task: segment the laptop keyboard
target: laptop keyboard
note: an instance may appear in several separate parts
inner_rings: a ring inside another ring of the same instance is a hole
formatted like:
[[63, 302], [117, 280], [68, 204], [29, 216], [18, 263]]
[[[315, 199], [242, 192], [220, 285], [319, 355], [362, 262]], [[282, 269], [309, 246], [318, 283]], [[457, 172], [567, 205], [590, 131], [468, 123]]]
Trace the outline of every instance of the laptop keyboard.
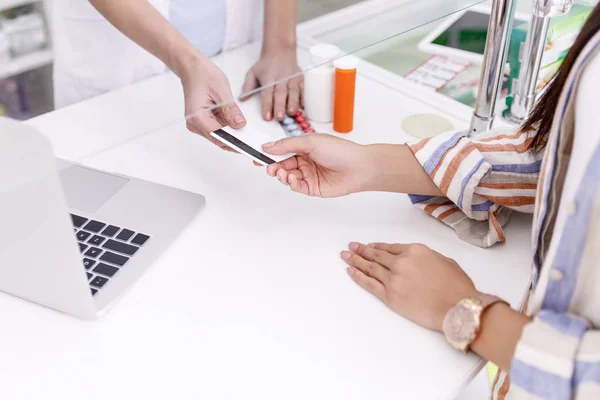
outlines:
[[150, 239], [148, 235], [80, 216], [71, 214], [72, 220], [87, 276], [92, 294], [96, 295], [109, 281], [119, 274], [118, 273], [135, 254]]

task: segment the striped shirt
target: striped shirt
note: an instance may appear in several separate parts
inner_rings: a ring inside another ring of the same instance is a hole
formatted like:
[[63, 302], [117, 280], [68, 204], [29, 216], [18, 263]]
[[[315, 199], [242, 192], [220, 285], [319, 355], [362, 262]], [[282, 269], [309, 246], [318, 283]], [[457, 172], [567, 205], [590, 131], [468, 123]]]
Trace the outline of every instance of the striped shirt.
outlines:
[[410, 148], [424, 168], [446, 197], [410, 196], [414, 204], [454, 229], [461, 238], [477, 246], [487, 247], [506, 239], [502, 228], [513, 211], [534, 212], [532, 272], [534, 292], [525, 311], [535, 319], [525, 327], [516, 349], [509, 376], [503, 371], [497, 376], [493, 394], [494, 399], [600, 399], [600, 113], [597, 104], [600, 91], [600, 32], [588, 44], [579, 57], [568, 78], [555, 113], [552, 128], [543, 157], [527, 150], [535, 132], [495, 130], [470, 138], [463, 133], [449, 132], [440, 136], [411, 144]]
[[505, 240], [502, 226], [507, 222], [512, 211], [533, 212], [535, 202], [537, 183], [541, 165], [542, 154], [534, 154], [527, 150], [536, 132], [520, 132], [516, 129], [512, 130], [501, 129], [487, 132], [475, 138], [469, 138], [465, 132], [451, 132], [413, 144], [411, 149], [428, 174], [447, 197], [411, 196], [413, 203], [431, 215], [455, 229], [460, 238], [478, 246], [487, 247]]

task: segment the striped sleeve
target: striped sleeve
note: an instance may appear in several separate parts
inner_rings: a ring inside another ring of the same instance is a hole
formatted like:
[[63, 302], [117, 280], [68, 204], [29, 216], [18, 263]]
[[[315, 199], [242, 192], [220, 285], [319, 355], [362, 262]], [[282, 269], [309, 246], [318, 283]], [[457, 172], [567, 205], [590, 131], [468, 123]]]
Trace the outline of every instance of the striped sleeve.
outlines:
[[465, 132], [450, 132], [409, 144], [410, 149], [433, 181], [446, 197], [436, 197], [411, 195], [411, 201], [427, 213], [455, 229], [460, 238], [476, 246], [487, 247], [505, 240], [502, 227], [508, 220], [512, 210], [531, 213], [534, 207], [542, 154], [533, 153], [528, 150], [536, 132], [522, 132], [515, 129], [511, 131], [505, 129], [486, 132], [474, 138], [468, 138]]
[[600, 303], [600, 249], [598, 245], [600, 241], [600, 144], [598, 144], [580, 181], [573, 199], [560, 205], [565, 216], [564, 223], [555, 224], [551, 249], [542, 267], [542, 273], [536, 290], [540, 291], [541, 309], [536, 315], [533, 322], [526, 326], [517, 345], [511, 367], [512, 392], [518, 399], [572, 399], [583, 400], [600, 399]]
[[511, 392], [516, 398], [551, 399], [600, 399], [600, 331], [591, 329], [589, 322], [574, 315], [543, 310], [537, 315], [533, 322], [525, 327], [520, 341], [517, 346], [511, 366]]

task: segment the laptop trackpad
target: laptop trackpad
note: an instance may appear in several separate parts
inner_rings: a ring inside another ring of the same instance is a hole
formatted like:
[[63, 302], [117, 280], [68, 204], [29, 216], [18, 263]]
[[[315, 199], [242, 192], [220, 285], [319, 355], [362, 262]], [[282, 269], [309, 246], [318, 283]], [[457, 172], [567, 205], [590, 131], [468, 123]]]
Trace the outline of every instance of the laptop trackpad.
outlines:
[[94, 213], [123, 187], [129, 180], [124, 178], [78, 166], [73, 166], [60, 172], [60, 177], [67, 201], [69, 207], [82, 211], [90, 213]]

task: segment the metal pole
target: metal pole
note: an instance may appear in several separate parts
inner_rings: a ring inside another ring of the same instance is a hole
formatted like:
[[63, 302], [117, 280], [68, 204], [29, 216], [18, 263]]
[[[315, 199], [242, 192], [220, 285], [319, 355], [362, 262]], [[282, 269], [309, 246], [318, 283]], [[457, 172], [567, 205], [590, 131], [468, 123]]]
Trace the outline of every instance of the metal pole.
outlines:
[[522, 123], [532, 111], [535, 104], [538, 77], [545, 48], [550, 18], [554, 16], [562, 15], [570, 11], [572, 4], [572, 0], [537, 0], [534, 6], [533, 13], [525, 45], [524, 51], [520, 58], [521, 64], [512, 103], [510, 109], [505, 115], [505, 119], [510, 122], [517, 124]]
[[470, 134], [488, 130], [491, 128], [495, 115], [495, 107], [501, 85], [505, 67], [513, 24], [516, 0], [494, 0], [492, 5], [485, 50], [479, 90], [470, 129]]
[[530, 27], [525, 44], [525, 50], [522, 55], [520, 68], [516, 88], [510, 110], [505, 116], [505, 119], [516, 124], [520, 124], [529, 114], [533, 108], [535, 102], [537, 81], [541, 64], [550, 20], [549, 17], [541, 17], [534, 14], [531, 22]]

